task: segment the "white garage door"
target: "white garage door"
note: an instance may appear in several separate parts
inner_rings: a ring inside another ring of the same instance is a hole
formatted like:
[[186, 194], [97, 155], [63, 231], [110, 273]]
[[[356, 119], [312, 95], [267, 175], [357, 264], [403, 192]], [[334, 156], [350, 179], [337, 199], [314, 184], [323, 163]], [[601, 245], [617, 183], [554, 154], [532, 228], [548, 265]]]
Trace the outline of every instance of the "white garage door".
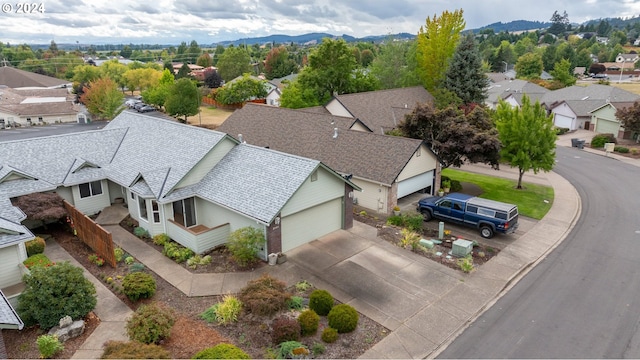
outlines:
[[564, 115], [558, 114], [556, 112], [555, 116], [554, 123], [556, 127], [567, 128], [571, 130], [576, 130], [572, 127], [573, 119], [573, 118]]
[[399, 182], [398, 185], [397, 198], [401, 198], [408, 195], [416, 192], [425, 188], [433, 185], [433, 170], [426, 173], [421, 174], [404, 180]]
[[620, 126], [621, 125], [617, 122], [603, 119], [598, 119], [596, 125], [595, 131], [598, 133], [610, 133], [617, 137]]
[[282, 251], [285, 252], [299, 246], [316, 239], [331, 232], [342, 228], [342, 198], [338, 198], [285, 217], [281, 221]]

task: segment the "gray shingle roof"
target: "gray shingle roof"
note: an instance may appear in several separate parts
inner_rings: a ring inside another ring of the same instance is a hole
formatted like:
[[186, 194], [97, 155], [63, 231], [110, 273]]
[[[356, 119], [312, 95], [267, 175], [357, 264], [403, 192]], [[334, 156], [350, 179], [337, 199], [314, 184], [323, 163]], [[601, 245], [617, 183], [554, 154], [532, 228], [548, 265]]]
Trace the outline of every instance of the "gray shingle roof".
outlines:
[[393, 109], [405, 108], [412, 110], [419, 103], [434, 102], [433, 96], [421, 86], [415, 86], [404, 88], [383, 90], [339, 95], [333, 97], [340, 102], [353, 116], [363, 122], [368, 128], [377, 133], [383, 133], [396, 127], [398, 122], [404, 120], [395, 118]]
[[6, 66], [4, 67], [0, 67], [0, 85], [4, 85], [11, 88], [36, 87], [43, 87], [47, 88], [58, 87], [72, 83], [67, 80], [63, 80], [39, 74], [26, 71], [11, 67]]
[[235, 210], [264, 223], [270, 223], [292, 196], [316, 168], [320, 165], [319, 161], [279, 152], [246, 144], [242, 144], [233, 148], [204, 178], [199, 184], [197, 192], [198, 196], [226, 207]]
[[[235, 111], [218, 129], [232, 135], [243, 134], [243, 139], [248, 143], [318, 160], [338, 172], [386, 184], [392, 184], [421, 144], [420, 140], [349, 130], [339, 121], [335, 120], [344, 118], [255, 104], [248, 104], [241, 109]], [[334, 138], [334, 127], [338, 128], [338, 137]]]
[[588, 100], [597, 100], [613, 102], [633, 102], [640, 99], [640, 95], [638, 95], [622, 89], [606, 85], [598, 84], [594, 84], [587, 86], [573, 86], [548, 92], [541, 98], [541, 102], [549, 109], [553, 107], [557, 104], [563, 101], [574, 100], [579, 100], [583, 101]]
[[521, 103], [522, 94], [527, 94], [534, 103], [536, 99], [540, 99], [544, 94], [549, 92], [549, 90], [536, 84], [520, 79], [515, 79], [513, 80], [508, 80], [500, 81], [490, 85], [487, 89], [487, 98], [486, 102], [492, 104], [497, 104], [500, 99], [504, 99], [508, 96], [513, 94], [517, 101]]
[[564, 101], [553, 107], [556, 107], [565, 102], [578, 117], [591, 117], [591, 111], [602, 106], [602, 105], [606, 104], [606, 100], [570, 100]]
[[0, 329], [16, 329], [21, 330], [24, 325], [22, 321], [7, 299], [2, 291], [0, 291]]
[[14, 222], [6, 219], [0, 218], [0, 248], [2, 248], [32, 239], [34, 238], [34, 236], [29, 229], [19, 223]]

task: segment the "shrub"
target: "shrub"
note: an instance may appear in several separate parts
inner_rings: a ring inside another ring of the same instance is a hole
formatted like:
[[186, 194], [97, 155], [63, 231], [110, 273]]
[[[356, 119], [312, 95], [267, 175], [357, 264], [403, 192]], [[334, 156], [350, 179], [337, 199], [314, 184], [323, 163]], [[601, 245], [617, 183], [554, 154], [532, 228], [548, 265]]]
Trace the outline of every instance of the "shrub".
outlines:
[[334, 305], [334, 301], [333, 297], [329, 292], [325, 290], [317, 289], [312, 292], [309, 297], [309, 308], [314, 311], [321, 316], [326, 316], [330, 311]]
[[457, 260], [457, 263], [461, 270], [466, 273], [470, 273], [473, 269], [473, 260], [471, 255], [469, 254], [468, 256], [461, 258]]
[[193, 269], [197, 269], [197, 266], [203, 266], [211, 263], [212, 259], [211, 255], [207, 255], [203, 257], [197, 254], [187, 259], [187, 266]]
[[399, 227], [403, 226], [403, 217], [400, 215], [394, 215], [389, 217], [388, 216], [386, 224]]
[[300, 292], [304, 292], [309, 289], [310, 289], [312, 285], [307, 281], [305, 280], [304, 280], [297, 282], [295, 286], [297, 291]]
[[166, 234], [164, 233], [154, 235], [152, 239], [154, 244], [161, 246], [164, 246], [169, 240], [170, 242], [170, 237]]
[[172, 241], [164, 244], [163, 254], [177, 262], [182, 263], [186, 261], [194, 255], [193, 251], [180, 245]]
[[206, 322], [211, 323], [217, 320], [217, 316], [216, 314], [219, 303], [216, 303], [207, 309], [202, 313], [200, 314], [200, 318], [201, 318], [206, 321]]
[[321, 335], [321, 339], [325, 342], [327, 343], [331, 343], [335, 342], [338, 338], [338, 333], [336, 329], [330, 327], [326, 327], [323, 331]]
[[306, 336], [316, 334], [319, 324], [320, 317], [314, 310], [309, 309], [304, 311], [298, 316], [297, 321], [299, 322], [302, 336]]
[[305, 345], [297, 341], [287, 341], [279, 344], [278, 358], [282, 359], [293, 358], [306, 358], [305, 354], [305, 349], [308, 356], [308, 350]]
[[312, 352], [315, 357], [324, 353], [326, 349], [323, 343], [315, 342], [312, 347]]
[[299, 341], [301, 334], [301, 328], [299, 322], [293, 319], [286, 317], [277, 317], [272, 323], [272, 340], [275, 345], [279, 344], [286, 341]]
[[617, 142], [615, 136], [612, 134], [597, 134], [592, 138], [591, 143], [591, 147], [594, 148], [603, 148], [605, 143], [615, 143]]
[[241, 266], [246, 266], [256, 260], [258, 252], [265, 242], [264, 233], [259, 229], [250, 226], [238, 229], [231, 233], [227, 245], [226, 243], [227, 248], [231, 253], [235, 261]]
[[615, 152], [624, 153], [629, 153], [629, 148], [621, 146], [615, 146], [614, 149]]
[[114, 249], [114, 255], [116, 262], [120, 262], [123, 260], [125, 252], [123, 252], [125, 251], [121, 248], [118, 247]]
[[96, 253], [88, 255], [88, 261], [98, 266], [99, 267], [103, 266], [105, 262], [105, 260], [97, 254]]
[[133, 262], [129, 267], [129, 271], [132, 273], [136, 272], [140, 272], [144, 270], [145, 268], [144, 264], [136, 262]]
[[226, 325], [237, 321], [238, 316], [242, 309], [242, 302], [236, 297], [232, 295], [225, 295], [222, 302], [218, 303], [215, 309], [215, 313], [217, 322], [222, 325]]
[[458, 192], [462, 190], [463, 188], [460, 182], [461, 181], [455, 180], [451, 180], [451, 186], [450, 191], [453, 192]]
[[293, 296], [289, 299], [288, 304], [288, 308], [294, 310], [301, 310], [303, 307], [303, 298], [299, 296]]
[[172, 310], [167, 308], [162, 307], [156, 304], [141, 305], [127, 322], [126, 327], [128, 335], [131, 340], [141, 342], [146, 344], [157, 343], [170, 336], [171, 329], [175, 321], [174, 315]]
[[286, 284], [283, 282], [272, 277], [267, 274], [263, 274], [260, 278], [251, 281], [240, 291], [239, 298], [249, 312], [258, 315], [265, 316], [269, 316], [274, 314], [281, 310], [286, 310], [288, 301], [291, 296], [286, 290]]
[[215, 346], [205, 349], [195, 354], [192, 359], [250, 359], [249, 355], [239, 348], [231, 344], [225, 343], [221, 343]]
[[424, 219], [422, 215], [417, 213], [403, 213], [405, 214], [390, 216], [387, 220], [387, 224], [400, 227], [404, 227], [408, 228], [413, 231], [421, 231], [422, 229]]
[[142, 239], [150, 237], [149, 232], [145, 229], [139, 226], [134, 228], [133, 234], [138, 237]]
[[134, 272], [126, 275], [122, 281], [122, 285], [124, 293], [130, 300], [134, 301], [150, 298], [155, 294], [156, 288], [156, 283], [153, 277], [149, 274], [142, 272]]
[[37, 346], [42, 358], [46, 359], [50, 358], [60, 351], [61, 351], [65, 348], [55, 335], [40, 335], [36, 341]]
[[557, 135], [562, 135], [566, 133], [570, 130], [569, 128], [561, 127], [556, 127], [555, 130]]
[[156, 344], [145, 344], [135, 341], [124, 342], [122, 341], [107, 341], [103, 354], [101, 358], [104, 359], [170, 359], [171, 357], [168, 351]]
[[414, 251], [419, 247], [419, 243], [421, 236], [417, 233], [408, 229], [404, 228], [400, 230], [402, 236], [400, 240], [400, 246], [406, 249], [409, 249]]
[[339, 304], [332, 308], [327, 316], [328, 322], [329, 327], [336, 329], [340, 333], [345, 333], [353, 331], [356, 327], [359, 319], [359, 315], [357, 311], [350, 305], [346, 304]]
[[129, 265], [133, 264], [135, 260], [134, 257], [130, 256], [126, 256], [128, 257], [125, 257], [124, 262], [125, 260], [125, 264]]
[[31, 269], [35, 267], [41, 267], [45, 268], [54, 265], [54, 263], [44, 254], [38, 254], [28, 257], [23, 263], [27, 269]]
[[39, 324], [43, 330], [49, 329], [58, 324], [61, 318], [68, 315], [75, 320], [82, 319], [95, 308], [97, 302], [95, 286], [83, 276], [83, 270], [66, 262], [63, 262], [46, 268], [37, 266], [31, 268], [31, 274], [24, 277], [25, 291], [19, 296], [17, 310], [25, 325], [29, 326]]
[[29, 241], [25, 242], [25, 246], [27, 254], [29, 257], [34, 255], [43, 253], [46, 245], [46, 243], [44, 239], [40, 237], [35, 237], [35, 238]]

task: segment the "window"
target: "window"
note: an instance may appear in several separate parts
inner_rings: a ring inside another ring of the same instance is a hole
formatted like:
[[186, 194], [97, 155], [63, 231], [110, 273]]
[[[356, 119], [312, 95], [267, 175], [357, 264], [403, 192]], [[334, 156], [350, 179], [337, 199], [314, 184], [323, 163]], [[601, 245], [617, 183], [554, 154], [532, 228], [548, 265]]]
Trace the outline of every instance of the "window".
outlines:
[[148, 221], [148, 216], [146, 204], [146, 199], [143, 198], [139, 196], [138, 199], [139, 215], [140, 219], [142, 219], [146, 221]]
[[102, 194], [102, 188], [101, 181], [93, 181], [93, 182], [81, 184], [79, 186], [80, 197], [83, 198], [94, 196], [96, 196]]
[[315, 170], [311, 175], [311, 182], [317, 181], [318, 177], [318, 170]]
[[462, 205], [460, 203], [454, 202], [453, 205], [453, 209], [455, 210], [462, 211]]
[[178, 223], [183, 225], [184, 227], [188, 227], [196, 225], [195, 201], [193, 197], [185, 199], [174, 202], [173, 203], [174, 221]]
[[135, 194], [132, 192], [130, 193], [131, 199], [135, 200]]
[[439, 203], [438, 206], [444, 208], [451, 208], [451, 206], [452, 202], [449, 200], [444, 200]]
[[41, 124], [43, 121], [43, 117], [38, 117], [38, 120]]
[[160, 223], [160, 216], [159, 207], [158, 203], [154, 200], [151, 201], [152, 206], [152, 210], [153, 220], [154, 223]]
[[478, 209], [477, 213], [481, 215], [492, 217], [495, 217], [495, 213], [497, 213], [493, 210], [482, 208], [478, 208]]

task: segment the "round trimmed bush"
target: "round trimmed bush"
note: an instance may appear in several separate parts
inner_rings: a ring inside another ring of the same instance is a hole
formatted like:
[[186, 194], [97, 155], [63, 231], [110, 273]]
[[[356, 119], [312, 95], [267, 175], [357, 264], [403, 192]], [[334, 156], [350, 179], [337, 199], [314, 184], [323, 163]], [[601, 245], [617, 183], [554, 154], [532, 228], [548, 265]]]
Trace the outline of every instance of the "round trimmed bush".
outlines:
[[335, 328], [328, 327], [323, 330], [321, 337], [322, 340], [327, 343], [332, 343], [338, 340], [338, 332]]
[[327, 317], [329, 327], [336, 329], [340, 333], [347, 333], [352, 331], [356, 329], [359, 318], [359, 314], [351, 305], [345, 304], [339, 304], [332, 308]]
[[154, 279], [150, 274], [142, 272], [133, 272], [126, 275], [122, 281], [123, 291], [124, 293], [130, 300], [135, 301], [152, 297], [155, 293], [156, 289], [156, 283]]
[[35, 237], [35, 238], [29, 241], [25, 242], [25, 247], [27, 252], [27, 256], [29, 257], [34, 255], [43, 253], [46, 245], [46, 243], [44, 239], [40, 237]]
[[168, 351], [155, 344], [145, 344], [135, 341], [124, 342], [122, 341], [110, 341], [106, 343], [106, 345], [101, 359], [170, 359], [171, 357]]
[[617, 143], [615, 136], [612, 134], [596, 134], [592, 139], [590, 144], [592, 148], [603, 148], [605, 143]]
[[238, 297], [245, 309], [253, 314], [263, 316], [270, 316], [275, 314], [279, 311], [287, 309], [289, 300], [291, 296], [286, 290], [286, 284], [283, 282], [264, 273], [260, 278], [248, 282], [246, 286], [241, 290]]
[[272, 340], [275, 345], [288, 341], [296, 341], [300, 340], [301, 330], [300, 324], [294, 319], [289, 318], [285, 317], [279, 317], [274, 320], [272, 324]]
[[306, 336], [316, 334], [319, 324], [320, 317], [316, 312], [310, 309], [307, 309], [300, 314], [297, 319], [300, 325], [301, 331], [302, 336]]
[[329, 292], [325, 290], [317, 289], [312, 292], [309, 297], [309, 308], [314, 311], [321, 316], [325, 316], [329, 313], [332, 308], [334, 304], [334, 298]]
[[192, 359], [250, 359], [249, 355], [239, 348], [231, 344], [226, 343], [222, 343], [212, 347], [208, 348], [201, 351], [195, 354]]
[[128, 335], [131, 340], [147, 344], [158, 343], [162, 340], [169, 337], [171, 329], [175, 322], [175, 318], [172, 310], [155, 304], [141, 305], [127, 322], [126, 327]]

